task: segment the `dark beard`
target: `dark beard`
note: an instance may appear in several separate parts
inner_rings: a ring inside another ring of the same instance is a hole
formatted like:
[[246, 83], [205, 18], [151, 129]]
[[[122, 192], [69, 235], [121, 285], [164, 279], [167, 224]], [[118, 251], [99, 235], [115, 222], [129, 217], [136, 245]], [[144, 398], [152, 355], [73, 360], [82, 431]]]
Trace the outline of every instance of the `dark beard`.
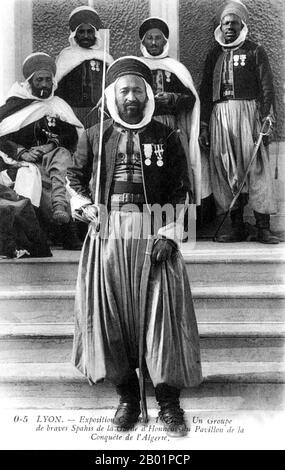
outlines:
[[86, 42], [84, 45], [84, 40], [79, 40], [75, 35], [75, 40], [80, 47], [88, 49], [87, 48], [93, 47], [92, 46], [96, 44], [96, 39], [92, 40], [86, 40]]
[[126, 122], [131, 124], [135, 124], [140, 122], [142, 120], [144, 107], [140, 106], [128, 107], [130, 106], [125, 106], [123, 112], [122, 112], [120, 117]]
[[[148, 101], [148, 98], [146, 94], [145, 100], [143, 102], [136, 100], [127, 102], [120, 106], [119, 107], [118, 102], [116, 96], [115, 97], [115, 103], [117, 110], [118, 113], [121, 119], [125, 122], [129, 124], [136, 124], [140, 122], [143, 118], [145, 109]], [[132, 106], [130, 108], [130, 105], [134, 105]]]

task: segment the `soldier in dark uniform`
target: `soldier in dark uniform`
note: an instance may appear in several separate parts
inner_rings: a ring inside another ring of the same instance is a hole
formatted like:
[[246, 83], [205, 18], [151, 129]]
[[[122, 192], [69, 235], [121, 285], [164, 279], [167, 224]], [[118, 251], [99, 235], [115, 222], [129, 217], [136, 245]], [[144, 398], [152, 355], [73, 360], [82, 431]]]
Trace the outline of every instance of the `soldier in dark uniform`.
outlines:
[[194, 194], [193, 203], [198, 204], [198, 226], [204, 220], [211, 217], [212, 202], [208, 160], [204, 154], [200, 152], [199, 139], [200, 101], [190, 73], [182, 63], [169, 56], [169, 28], [165, 21], [159, 18], [153, 17], [144, 20], [139, 29], [139, 35], [141, 42], [142, 59], [151, 70], [153, 77], [153, 89], [155, 97], [155, 109], [154, 118], [169, 126], [178, 133], [187, 158], [189, 175], [191, 180]]
[[[201, 110], [201, 130], [200, 141], [203, 146], [210, 146], [210, 156], [211, 178], [215, 201], [219, 213], [226, 212], [239, 187], [249, 163], [262, 123], [273, 111], [274, 94], [273, 79], [268, 57], [263, 47], [249, 39], [247, 26], [248, 10], [240, 1], [230, 1], [223, 3], [218, 13], [219, 24], [215, 31], [216, 46], [209, 53], [206, 59], [203, 77], [200, 90]], [[243, 217], [244, 206], [249, 203], [254, 212], [257, 230], [257, 240], [262, 243], [277, 244], [280, 240], [270, 232], [270, 214], [276, 213], [277, 208], [268, 153], [262, 141], [256, 158], [251, 166], [248, 178], [238, 199], [231, 212], [232, 227], [227, 233], [218, 235], [216, 242], [238, 242], [247, 239]]]
[[[101, 20], [96, 12], [93, 8], [86, 6], [82, 6], [73, 10], [69, 18], [70, 34], [69, 38], [70, 46], [62, 50], [56, 60], [57, 66], [57, 70], [56, 79], [58, 83], [58, 87], [56, 94], [65, 100], [73, 109], [75, 113], [84, 125], [87, 116], [90, 110], [95, 107], [101, 96], [102, 88], [103, 62], [103, 45], [100, 30], [102, 26]], [[114, 60], [107, 52], [106, 57], [106, 65], [108, 65]]]
[[[143, 380], [147, 369], [153, 383], [160, 408], [159, 415], [169, 435], [178, 437], [187, 434], [187, 427], [179, 399], [181, 388], [198, 385], [202, 381], [198, 332], [187, 272], [179, 248], [183, 234], [185, 202], [192, 194], [188, 176], [186, 158], [179, 138], [169, 127], [153, 119], [154, 101], [151, 70], [136, 57], [122, 57], [109, 66], [107, 74], [106, 102], [111, 119], [105, 121], [103, 128], [103, 143], [100, 178], [99, 207], [94, 205], [98, 165], [98, 148], [100, 125], [92, 126], [83, 133], [74, 156], [74, 164], [68, 171], [72, 212], [90, 223], [79, 266], [75, 311], [75, 329], [73, 355], [73, 363], [93, 384], [107, 379], [115, 385], [121, 400], [114, 418], [114, 424], [123, 429], [131, 428], [137, 421], [142, 410], [146, 419]], [[172, 208], [166, 218], [157, 218], [154, 207]], [[139, 368], [140, 386], [136, 372]], [[98, 223], [105, 228], [98, 230]]]

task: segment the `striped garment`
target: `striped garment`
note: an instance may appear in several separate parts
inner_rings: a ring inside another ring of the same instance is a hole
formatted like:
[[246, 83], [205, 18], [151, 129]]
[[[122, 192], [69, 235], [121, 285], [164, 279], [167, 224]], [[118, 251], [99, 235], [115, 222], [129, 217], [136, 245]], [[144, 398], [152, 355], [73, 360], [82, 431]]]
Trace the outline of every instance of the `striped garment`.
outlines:
[[147, 228], [150, 224], [150, 220], [146, 220], [147, 215], [140, 212], [111, 211], [107, 218], [107, 237], [93, 236], [91, 224], [83, 246], [80, 260], [76, 292], [75, 313], [75, 330], [72, 362], [89, 380], [91, 384], [107, 379], [116, 384], [120, 384], [135, 369], [139, 367], [140, 357], [145, 363], [154, 386], [163, 382], [179, 388], [197, 386], [202, 380], [198, 331], [186, 268], [180, 251], [176, 251], [168, 261], [155, 265], [151, 264], [151, 254], [154, 238], [147, 235]]
[[142, 178], [141, 157], [139, 137], [137, 132], [131, 131], [121, 131], [121, 137], [119, 143], [115, 167], [113, 181], [126, 181], [136, 183], [142, 183]]
[[[259, 134], [261, 126], [256, 101], [252, 100], [229, 100], [215, 104], [211, 117], [210, 126], [211, 141], [210, 162], [211, 179], [214, 197], [217, 203], [219, 212], [225, 212], [229, 207], [243, 177], [254, 149], [254, 144]], [[254, 211], [265, 214], [272, 214], [277, 212], [276, 199], [274, 195], [274, 188], [268, 152], [262, 143], [250, 171], [248, 179], [242, 193], [248, 193], [250, 206]]]

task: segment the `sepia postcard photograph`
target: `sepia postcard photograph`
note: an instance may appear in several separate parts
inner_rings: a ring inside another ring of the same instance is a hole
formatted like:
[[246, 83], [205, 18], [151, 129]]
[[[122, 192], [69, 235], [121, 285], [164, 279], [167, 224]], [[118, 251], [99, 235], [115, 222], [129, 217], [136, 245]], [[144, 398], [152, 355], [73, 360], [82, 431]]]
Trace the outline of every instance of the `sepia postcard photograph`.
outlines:
[[285, 84], [284, 0], [1, 0], [0, 11], [2, 20], [0, 50], [0, 450], [67, 450], [101, 451], [95, 464], [131, 464], [131, 451], [141, 451], [139, 464], [188, 464], [193, 450], [284, 450], [285, 394]]

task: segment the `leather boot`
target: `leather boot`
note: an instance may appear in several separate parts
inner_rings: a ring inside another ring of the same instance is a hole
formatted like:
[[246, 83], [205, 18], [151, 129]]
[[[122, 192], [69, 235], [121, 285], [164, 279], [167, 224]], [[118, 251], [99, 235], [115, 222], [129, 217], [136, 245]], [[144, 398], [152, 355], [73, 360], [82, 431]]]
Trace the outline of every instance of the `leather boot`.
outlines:
[[70, 250], [81, 250], [82, 246], [82, 243], [80, 239], [77, 231], [77, 227], [75, 221], [71, 220], [68, 224], [65, 224], [61, 226], [62, 235], [62, 239], [63, 249]]
[[176, 388], [163, 383], [158, 385], [155, 389], [155, 395], [157, 400], [160, 407], [160, 410], [158, 415], [165, 427], [166, 434], [171, 437], [182, 437], [186, 435], [188, 431], [186, 423], [184, 417], [184, 411], [180, 407], [179, 396], [180, 398], [180, 390]]
[[140, 405], [140, 394], [138, 378], [136, 373], [134, 372], [128, 379], [121, 384], [117, 385], [116, 388], [117, 392], [120, 396], [120, 401], [113, 420], [113, 424], [123, 431], [128, 430], [134, 426], [137, 422], [141, 412]]
[[59, 204], [53, 210], [53, 221], [57, 224], [59, 225], [66, 224], [69, 222], [70, 218], [70, 216], [68, 212], [64, 206]]
[[258, 230], [257, 237], [257, 241], [261, 243], [268, 244], [277, 244], [280, 242], [278, 238], [270, 232], [270, 215], [266, 214], [259, 213], [255, 211], [254, 210], [254, 214], [256, 221], [256, 226]]
[[231, 224], [232, 226], [229, 232], [225, 234], [219, 235], [216, 239], [216, 241], [223, 243], [228, 243], [245, 241], [247, 236], [245, 230], [245, 228], [243, 220], [243, 207], [240, 207], [240, 208], [233, 210], [230, 215], [231, 217]]

